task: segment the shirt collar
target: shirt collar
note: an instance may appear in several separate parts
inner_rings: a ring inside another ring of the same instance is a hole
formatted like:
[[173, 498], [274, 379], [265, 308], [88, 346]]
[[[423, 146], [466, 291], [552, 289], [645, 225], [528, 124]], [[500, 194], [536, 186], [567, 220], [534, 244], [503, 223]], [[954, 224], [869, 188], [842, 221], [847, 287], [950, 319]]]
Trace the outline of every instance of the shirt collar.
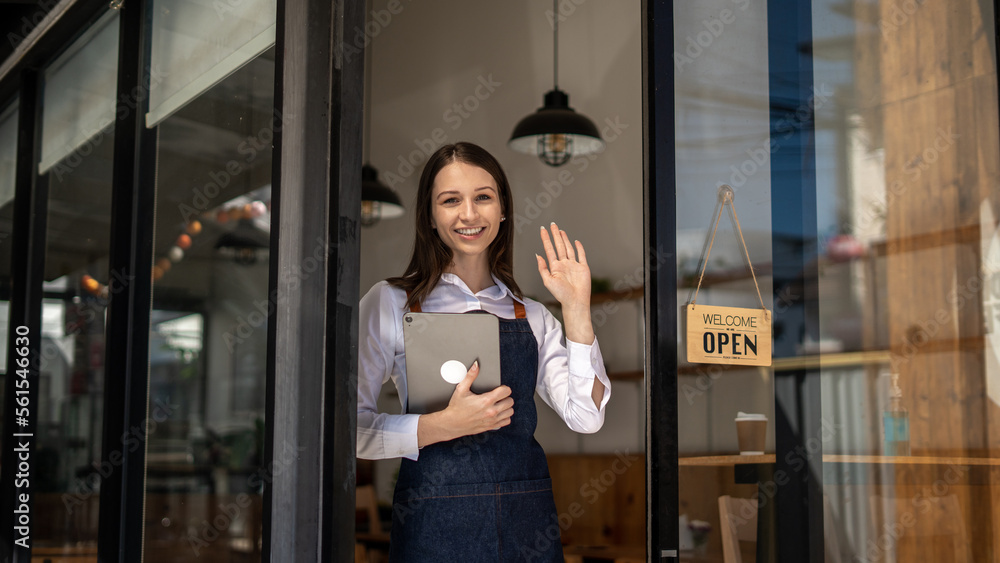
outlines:
[[[503, 282], [491, 273], [491, 277], [496, 285], [485, 289], [481, 292], [486, 297], [495, 301], [499, 301], [509, 295], [515, 300], [524, 304], [524, 300], [513, 294]], [[442, 282], [454, 285], [464, 292], [473, 295], [471, 290], [461, 278], [454, 274], [450, 273], [443, 273], [441, 277]]]

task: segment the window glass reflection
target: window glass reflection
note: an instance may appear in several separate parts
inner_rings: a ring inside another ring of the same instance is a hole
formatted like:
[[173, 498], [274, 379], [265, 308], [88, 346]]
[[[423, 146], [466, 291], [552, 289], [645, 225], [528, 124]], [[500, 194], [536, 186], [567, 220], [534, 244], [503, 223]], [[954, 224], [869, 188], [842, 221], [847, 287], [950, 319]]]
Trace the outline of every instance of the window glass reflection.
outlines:
[[[732, 185], [749, 247], [766, 251], [753, 263], [773, 298], [775, 348], [784, 347], [768, 371], [680, 364], [679, 390], [681, 514], [717, 525], [721, 533], [707, 535], [707, 558], [723, 554], [724, 537], [735, 539], [721, 512], [764, 518], [760, 531], [773, 530], [778, 542], [794, 541], [773, 514], [781, 477], [764, 473], [777, 459], [766, 456], [752, 463], [737, 457], [732, 413], [777, 393], [785, 436], [806, 448], [774, 452], [793, 470], [792, 482], [821, 482], [823, 497], [810, 500], [809, 509], [821, 514], [827, 561], [977, 561], [990, 559], [999, 537], [987, 524], [995, 512], [1000, 420], [1000, 354], [994, 345], [1000, 289], [1000, 201], [996, 187], [1000, 157], [994, 5], [984, 2], [932, 0], [923, 2], [814, 0], [810, 22], [802, 22], [774, 7], [725, 1], [675, 6], [675, 53], [678, 262], [683, 304], [702, 246], [709, 212], [701, 210], [720, 182]], [[744, 307], [753, 292], [734, 252], [714, 248], [706, 271], [709, 298]], [[775, 195], [816, 182], [815, 207], [802, 210]], [[785, 291], [806, 304], [794, 326], [780, 321]], [[757, 547], [744, 547], [743, 561], [768, 553], [752, 530]], [[806, 74], [808, 100], [802, 107], [790, 107]], [[789, 127], [804, 133], [798, 147], [782, 142]], [[705, 553], [686, 552], [681, 529], [682, 560], [701, 560]], [[738, 469], [759, 463], [752, 480]], [[822, 458], [805, 463], [822, 446]]]
[[263, 445], [270, 224], [271, 145], [273, 106], [273, 50], [268, 50], [158, 123], [158, 134], [152, 316], [150, 334], [149, 417], [152, 421], [148, 435], [144, 555], [146, 562], [177, 561], [260, 560], [261, 543], [261, 494], [265, 476], [261, 471]]
[[[764, 304], [773, 313], [774, 265], [782, 259], [771, 254], [794, 248], [797, 240], [780, 232], [771, 212], [772, 147], [787, 142], [771, 128], [768, 56], [768, 14], [766, 4], [718, 0], [674, 5], [674, 42], [676, 142], [678, 305], [690, 303], [697, 287], [697, 304], [761, 310], [757, 290], [729, 209], [723, 209], [707, 260], [705, 255], [718, 213], [720, 185], [732, 187], [733, 202]], [[681, 561], [723, 560], [723, 532], [731, 528], [720, 521], [720, 497], [730, 497], [737, 503], [756, 496], [756, 487], [736, 481], [733, 468], [740, 460], [735, 419], [740, 412], [764, 415], [768, 419], [763, 452], [774, 453], [774, 369], [686, 361], [687, 337], [682, 334], [678, 341], [678, 386], [680, 526]], [[783, 331], [797, 335], [797, 328], [774, 325], [775, 339]], [[754, 561], [754, 550], [744, 544], [743, 561]], [[721, 26], [723, 33], [712, 35], [710, 26]], [[679, 326], [683, 327], [686, 313], [682, 308]], [[699, 281], [703, 260], [705, 267], [704, 278]]]
[[813, 2], [815, 85], [833, 93], [829, 103], [817, 109], [817, 180], [819, 184], [820, 340], [830, 352], [822, 371], [823, 419], [838, 431], [824, 435], [824, 471], [830, 546], [844, 558], [872, 561], [976, 561], [989, 559], [1000, 539], [994, 531], [978, 527], [996, 511], [996, 496], [991, 494], [1000, 434], [1000, 363], [994, 342], [998, 287], [998, 151], [997, 84], [993, 4], [980, 2], [856, 3], [854, 14], [845, 14], [837, 2]]
[[100, 19], [45, 70], [42, 112], [42, 155], [36, 189], [48, 195], [46, 222], [41, 340], [36, 404], [33, 413], [37, 421], [34, 481], [36, 526], [33, 534], [35, 556], [94, 556], [96, 551], [101, 474], [106, 311], [110, 296], [128, 281], [109, 273], [110, 225], [114, 135], [115, 82], [100, 78], [114, 75], [117, 62], [117, 16], [112, 13]]
[[11, 285], [11, 259], [13, 224], [13, 201], [15, 189], [17, 126], [19, 104], [15, 101], [4, 106], [0, 105], [0, 371], [6, 371], [7, 353], [7, 336], [9, 312], [9, 297]]

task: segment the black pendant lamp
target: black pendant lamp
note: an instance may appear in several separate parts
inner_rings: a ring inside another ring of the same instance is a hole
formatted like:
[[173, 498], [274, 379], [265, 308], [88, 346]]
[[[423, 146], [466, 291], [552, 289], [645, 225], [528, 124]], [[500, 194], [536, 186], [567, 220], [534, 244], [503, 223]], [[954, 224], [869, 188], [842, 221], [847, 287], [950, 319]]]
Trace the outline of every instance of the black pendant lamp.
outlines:
[[234, 230], [227, 232], [220, 236], [215, 246], [216, 250], [221, 254], [230, 258], [239, 265], [251, 265], [256, 263], [258, 259], [258, 254], [266, 252], [269, 247], [269, 234], [258, 228], [252, 219], [240, 217]]
[[360, 219], [361, 226], [370, 226], [375, 224], [381, 219], [387, 219], [401, 217], [405, 210], [399, 197], [392, 189], [379, 182], [377, 170], [368, 163], [362, 166], [362, 188], [361, 195], [362, 203]]
[[553, 2], [554, 54], [554, 88], [545, 94], [543, 107], [523, 119], [516, 125], [507, 146], [517, 152], [537, 155], [544, 163], [555, 167], [563, 165], [574, 156], [600, 152], [606, 147], [595, 125], [589, 118], [574, 111], [569, 105], [569, 95], [558, 89], [558, 25], [559, 15], [556, 0]]

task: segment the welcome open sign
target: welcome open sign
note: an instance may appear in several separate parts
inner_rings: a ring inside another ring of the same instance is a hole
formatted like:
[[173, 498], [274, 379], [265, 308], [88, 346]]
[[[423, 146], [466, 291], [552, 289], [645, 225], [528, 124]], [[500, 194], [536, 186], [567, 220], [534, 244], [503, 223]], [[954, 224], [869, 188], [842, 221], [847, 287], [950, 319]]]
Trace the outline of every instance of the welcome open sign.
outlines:
[[732, 364], [736, 365], [771, 366], [772, 341], [771, 312], [762, 308], [753, 309], [689, 304], [686, 307], [687, 360], [693, 363]]

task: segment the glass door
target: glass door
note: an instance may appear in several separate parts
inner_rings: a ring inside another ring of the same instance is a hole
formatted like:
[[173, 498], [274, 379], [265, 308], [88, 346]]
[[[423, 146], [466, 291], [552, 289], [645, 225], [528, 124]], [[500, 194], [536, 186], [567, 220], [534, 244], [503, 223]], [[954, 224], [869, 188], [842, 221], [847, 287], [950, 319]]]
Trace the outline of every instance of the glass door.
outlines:
[[[756, 516], [757, 508], [743, 505], [743, 499], [756, 499], [757, 487], [747, 478], [737, 475], [739, 466], [772, 460], [775, 449], [774, 417], [774, 372], [771, 368], [694, 362], [687, 358], [684, 305], [693, 302], [700, 306], [721, 306], [760, 309], [757, 286], [765, 307], [773, 312], [774, 264], [772, 241], [785, 240], [772, 217], [771, 100], [769, 93], [768, 22], [766, 6], [761, 3], [718, 1], [675, 4], [674, 42], [676, 179], [677, 301], [680, 306], [678, 354], [679, 555], [681, 561], [722, 561], [724, 525], [720, 519], [720, 499], [731, 500], [744, 512]], [[735, 420], [739, 412], [760, 415], [768, 421], [761, 455], [740, 456]], [[741, 226], [738, 232], [729, 206], [721, 206], [726, 193], [733, 193], [732, 205]], [[753, 560], [755, 550], [744, 545], [744, 560]], [[701, 351], [718, 349], [717, 337], [707, 349], [701, 341]]]
[[[684, 329], [678, 338], [679, 559], [690, 561], [777, 561], [986, 561], [997, 551], [1000, 514], [994, 482], [1000, 478], [1000, 346], [995, 339], [1000, 298], [1000, 140], [994, 3], [966, 1], [876, 2], [716, 0], [673, 5], [678, 301], [746, 308], [765, 306], [773, 316], [773, 357], [770, 367], [751, 367], [687, 361]], [[741, 411], [767, 419], [763, 455], [742, 455], [735, 420]], [[712, 240], [722, 185], [732, 190], [739, 229], [726, 209]]]
[[152, 263], [147, 266], [153, 281], [149, 339], [148, 406], [143, 555], [145, 562], [204, 561], [260, 561], [262, 556], [263, 488], [272, 475], [264, 469], [265, 385], [267, 318], [276, 303], [268, 291], [274, 97], [274, 3], [266, 1], [243, 2], [220, 11], [207, 4], [178, 0], [152, 0], [150, 106], [144, 122], [156, 133], [155, 214]]

